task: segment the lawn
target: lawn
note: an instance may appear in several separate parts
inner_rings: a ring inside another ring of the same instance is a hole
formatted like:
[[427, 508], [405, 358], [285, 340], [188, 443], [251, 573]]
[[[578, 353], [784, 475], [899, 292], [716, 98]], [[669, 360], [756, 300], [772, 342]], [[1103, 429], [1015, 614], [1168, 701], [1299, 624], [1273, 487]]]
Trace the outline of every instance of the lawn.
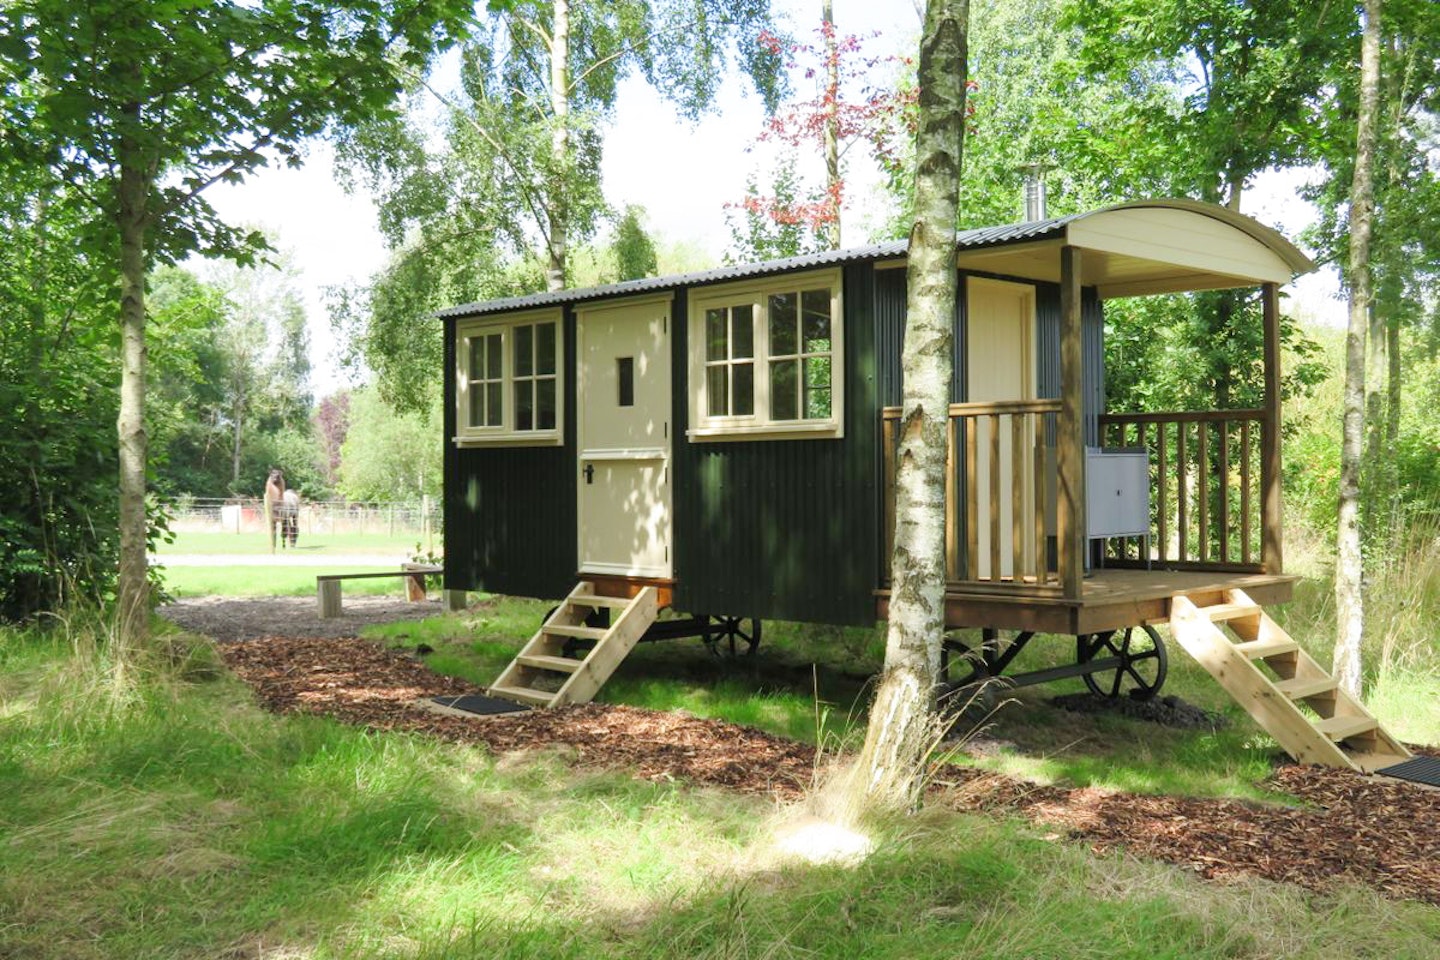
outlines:
[[[389, 558], [408, 558], [415, 554], [426, 552], [416, 535], [399, 535], [348, 533], [311, 533], [302, 529], [296, 547], [277, 550], [276, 557], [282, 558], [291, 554], [302, 557], [342, 554], [362, 555], [372, 554]], [[269, 554], [271, 550], [268, 537], [262, 533], [236, 533], [181, 531], [173, 534], [171, 541], [161, 543], [156, 550], [157, 556], [176, 555], [252, 555]]]
[[[393, 571], [398, 569], [398, 564], [383, 564], [371, 566], [332, 565], [285, 566], [277, 564], [261, 566], [180, 566], [163, 568], [161, 574], [167, 593], [176, 598], [210, 596], [249, 597], [315, 595], [317, 574]], [[399, 576], [392, 578], [359, 579], [344, 582], [344, 595], [387, 595], [403, 599], [405, 586]], [[433, 594], [439, 587], [432, 579], [429, 587]]]
[[[138, 684], [116, 682], [82, 617], [46, 630], [0, 630], [0, 939], [0, 956], [23, 958], [470, 958], [1098, 958], [1432, 957], [1440, 932], [1440, 910], [1347, 887], [1323, 895], [1258, 881], [1206, 883], [1181, 870], [1120, 855], [1100, 856], [1019, 821], [933, 811], [869, 825], [879, 850], [858, 869], [807, 866], [778, 858], [772, 838], [787, 814], [767, 800], [574, 768], [563, 754], [504, 756], [415, 736], [369, 733], [320, 718], [263, 714], [203, 645], [172, 637], [170, 666], [149, 671]], [[497, 601], [470, 615], [505, 639], [529, 619], [530, 606]], [[643, 650], [677, 677], [700, 670], [691, 643]], [[732, 684], [761, 686], [748, 664], [722, 664]], [[427, 639], [444, 633], [443, 622], [424, 626]]]

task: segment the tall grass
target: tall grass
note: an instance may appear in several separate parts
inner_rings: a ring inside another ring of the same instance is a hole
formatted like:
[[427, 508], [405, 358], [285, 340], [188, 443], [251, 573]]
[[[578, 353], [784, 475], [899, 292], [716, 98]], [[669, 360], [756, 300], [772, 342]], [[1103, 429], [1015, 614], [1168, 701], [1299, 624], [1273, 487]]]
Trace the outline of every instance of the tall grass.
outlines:
[[[1365, 700], [1378, 717], [1402, 739], [1429, 744], [1440, 743], [1440, 528], [1430, 523], [1418, 523], [1397, 532], [1385, 546], [1373, 546], [1367, 554], [1364, 593], [1365, 624], [1362, 657], [1365, 667]], [[1311, 575], [1297, 585], [1295, 600], [1279, 613], [1284, 626], [1322, 663], [1330, 661], [1336, 634], [1333, 557], [1328, 556], [1325, 545], [1312, 538], [1296, 563], [1287, 562], [1287, 566], [1307, 570]]]
[[777, 810], [769, 800], [577, 769], [556, 753], [503, 756], [415, 736], [369, 733], [319, 718], [262, 714], [238, 682], [204, 667], [203, 644], [169, 637], [172, 650], [133, 676], [132, 696], [97, 708], [92, 695], [112, 680], [95, 623], [73, 617], [47, 630], [0, 630], [0, 954], [31, 960], [99, 960], [103, 958], [425, 958], [431, 960], [498, 958], [808, 958], [1110, 958], [1430, 957], [1440, 932], [1440, 910], [1346, 887], [1324, 895], [1262, 882], [1205, 883], [1183, 870], [1118, 855], [1100, 857], [1027, 824], [937, 811], [873, 825], [878, 851], [856, 870], [809, 866], [777, 858], [770, 843]]

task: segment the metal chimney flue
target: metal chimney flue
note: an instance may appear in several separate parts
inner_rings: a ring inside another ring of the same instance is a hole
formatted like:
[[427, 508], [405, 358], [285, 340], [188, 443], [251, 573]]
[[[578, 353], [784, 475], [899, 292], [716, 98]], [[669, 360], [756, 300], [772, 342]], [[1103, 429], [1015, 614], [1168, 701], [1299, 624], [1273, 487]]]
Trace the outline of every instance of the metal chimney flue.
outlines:
[[1047, 196], [1044, 175], [1049, 168], [1046, 164], [1036, 162], [1021, 167], [1024, 177], [1023, 199], [1024, 205], [1024, 219], [1027, 223], [1047, 219]]

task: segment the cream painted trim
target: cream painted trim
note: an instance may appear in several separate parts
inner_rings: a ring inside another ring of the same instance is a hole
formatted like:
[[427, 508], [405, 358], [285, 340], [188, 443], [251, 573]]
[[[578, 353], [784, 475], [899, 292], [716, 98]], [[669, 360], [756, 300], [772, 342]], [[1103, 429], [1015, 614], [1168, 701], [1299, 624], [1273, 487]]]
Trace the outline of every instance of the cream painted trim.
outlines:
[[786, 422], [769, 424], [750, 424], [694, 429], [687, 430], [687, 437], [697, 441], [751, 440], [760, 439], [843, 439], [843, 433], [826, 420], [807, 423]]
[[608, 449], [600, 449], [582, 450], [578, 456], [581, 461], [664, 461], [668, 459], [669, 453], [668, 448]]
[[875, 261], [872, 265], [875, 270], [881, 270], [900, 269], [908, 266], [908, 258], [903, 256], [890, 259]]
[[451, 443], [460, 448], [491, 447], [495, 446], [516, 447], [560, 446], [564, 443], [562, 431], [538, 431], [538, 436], [530, 437], [528, 432], [496, 434], [485, 436], [456, 436], [451, 438]]
[[640, 576], [658, 578], [669, 578], [671, 575], [669, 567], [647, 566], [635, 566], [620, 564], [594, 563], [585, 563], [580, 565], [578, 572], [582, 574], [587, 573], [605, 575], [628, 576]]
[[614, 299], [608, 299], [575, 303], [572, 308], [576, 314], [595, 312], [611, 309], [618, 309], [662, 303], [668, 304], [673, 302], [675, 295], [673, 289], [657, 293], [648, 293]]
[[[457, 433], [451, 440], [457, 447], [496, 446], [534, 447], [563, 445], [565, 422], [565, 331], [563, 310], [557, 306], [541, 309], [457, 321], [454, 331], [455, 365], [453, 373], [455, 380], [455, 409]], [[513, 426], [514, 406], [511, 337], [515, 326], [551, 321], [556, 324], [556, 427], [552, 430], [515, 430]], [[502, 427], [463, 427], [468, 415], [469, 355], [462, 345], [469, 336], [498, 331], [502, 336]]]
[[[688, 408], [686, 436], [694, 442], [707, 442], [731, 439], [839, 439], [844, 437], [845, 388], [845, 315], [843, 293], [843, 272], [839, 267], [822, 270], [753, 279], [697, 289], [689, 299], [687, 325]], [[769, 410], [769, 355], [768, 314], [765, 301], [767, 294], [827, 286], [831, 296], [831, 417], [825, 420], [773, 421], [760, 412]], [[734, 306], [746, 303], [754, 306], [754, 409], [758, 412], [750, 417], [706, 417], [701, 414], [708, 404], [705, 370], [704, 312], [715, 306]]]

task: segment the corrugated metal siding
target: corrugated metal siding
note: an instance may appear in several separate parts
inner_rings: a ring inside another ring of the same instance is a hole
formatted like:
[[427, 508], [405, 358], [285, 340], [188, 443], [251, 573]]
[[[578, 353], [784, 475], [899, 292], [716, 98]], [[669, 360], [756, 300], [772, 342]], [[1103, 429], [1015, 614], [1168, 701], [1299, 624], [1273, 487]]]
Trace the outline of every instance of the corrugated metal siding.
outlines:
[[567, 308], [564, 321], [565, 422], [563, 447], [457, 448], [448, 438], [455, 436], [454, 324], [447, 321], [445, 337], [445, 394], [444, 525], [446, 542], [445, 587], [557, 599], [570, 591], [577, 567], [576, 458], [575, 320]]
[[[1104, 410], [1103, 306], [1094, 288], [1083, 288], [1082, 293], [1082, 360], [1084, 436], [1087, 445], [1097, 445], [1099, 438], [1098, 417]], [[1058, 284], [1038, 283], [1036, 287], [1037, 333], [1037, 393], [1040, 398], [1059, 398], [1061, 385], [1060, 366], [1060, 293]]]
[[[875, 272], [869, 263], [855, 263], [844, 268], [845, 338], [845, 437], [839, 440], [678, 442], [674, 453], [676, 606], [686, 611], [856, 625], [874, 622], [879, 495]], [[678, 433], [686, 422], [687, 322], [674, 323], [675, 421]], [[686, 318], [684, 297], [676, 298], [676, 318]]]
[[1087, 446], [1096, 446], [1100, 445], [1099, 416], [1104, 410], [1105, 397], [1104, 338], [1103, 306], [1094, 287], [1082, 289], [1082, 342], [1084, 435]]
[[[907, 300], [906, 270], [892, 268], [875, 271], [875, 310], [878, 395], [881, 407], [901, 405], [903, 400], [902, 360]], [[965, 361], [966, 321], [966, 278], [962, 275], [959, 280], [952, 347], [952, 371], [950, 397], [951, 402], [960, 402], [965, 395], [967, 368]]]

